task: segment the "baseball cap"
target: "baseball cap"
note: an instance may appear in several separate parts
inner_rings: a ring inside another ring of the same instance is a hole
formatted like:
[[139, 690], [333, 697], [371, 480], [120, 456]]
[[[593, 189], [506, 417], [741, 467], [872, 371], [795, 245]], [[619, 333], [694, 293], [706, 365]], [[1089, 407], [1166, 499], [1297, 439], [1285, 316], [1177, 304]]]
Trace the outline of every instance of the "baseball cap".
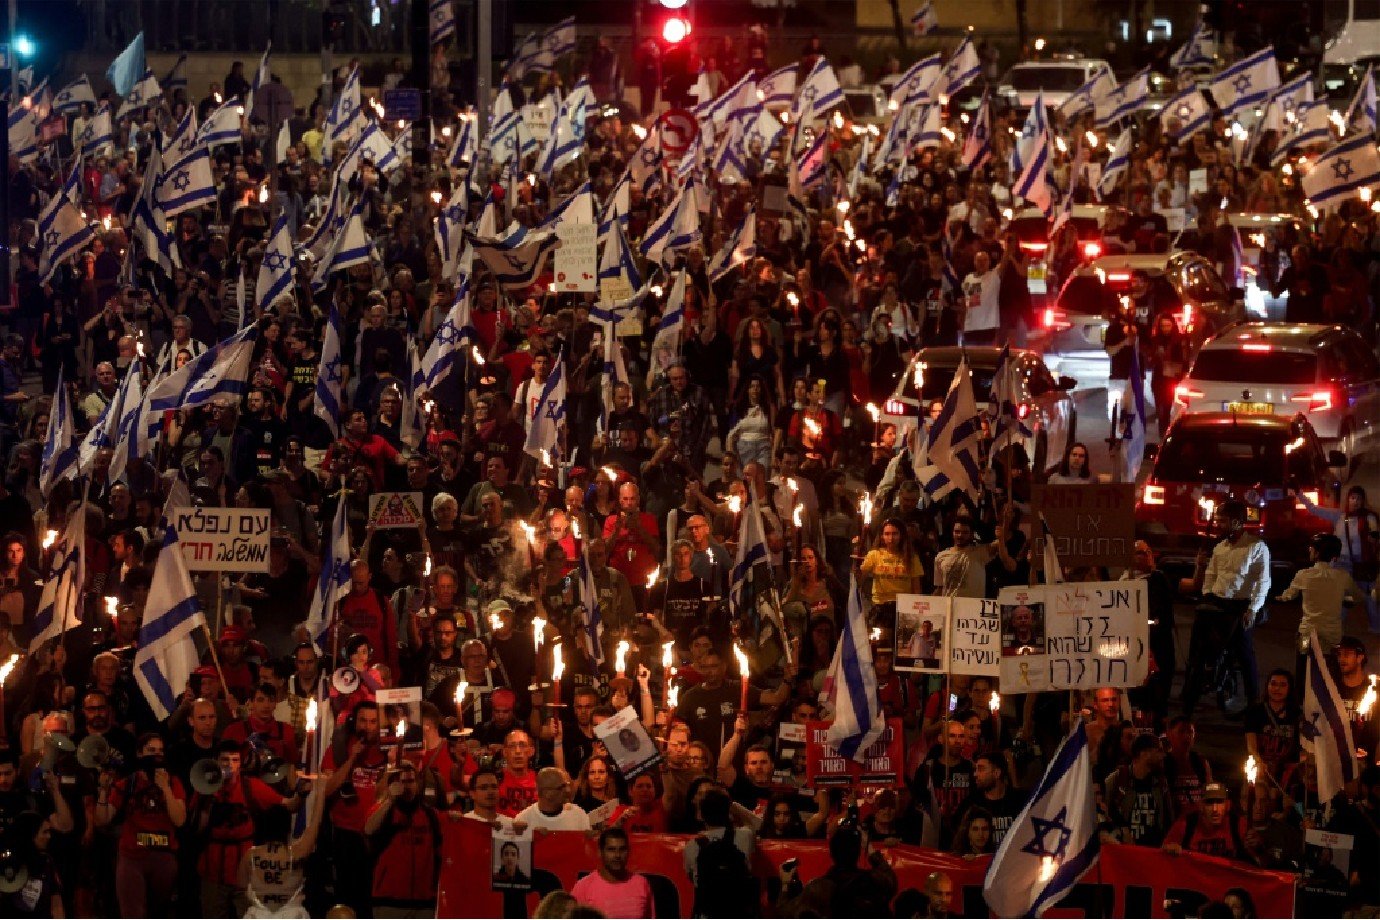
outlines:
[[498, 708], [510, 709], [514, 707], [516, 703], [516, 696], [513, 691], [505, 688], [500, 688], [492, 692], [491, 700], [493, 707]]
[[1224, 801], [1228, 801], [1229, 797], [1226, 787], [1220, 783], [1209, 783], [1204, 787], [1203, 802]]
[[485, 609], [486, 615], [492, 615], [498, 613], [512, 613], [512, 606], [506, 601], [502, 599], [495, 599], [489, 603]]
[[1358, 637], [1352, 636], [1343, 636], [1339, 642], [1337, 648], [1350, 650], [1365, 657], [1367, 653], [1363, 642]]
[[222, 630], [220, 636], [220, 642], [243, 642], [247, 640], [248, 636], [247, 632], [243, 627], [236, 625], [227, 625]]

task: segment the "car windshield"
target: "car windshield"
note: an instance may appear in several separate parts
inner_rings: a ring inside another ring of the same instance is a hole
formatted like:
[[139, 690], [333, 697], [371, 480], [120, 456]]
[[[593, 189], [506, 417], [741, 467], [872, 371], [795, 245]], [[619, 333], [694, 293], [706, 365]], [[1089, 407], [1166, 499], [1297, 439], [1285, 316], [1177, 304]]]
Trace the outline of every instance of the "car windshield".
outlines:
[[[926, 403], [944, 399], [952, 383], [957, 368], [953, 366], [931, 366], [926, 367], [924, 374], [924, 384], [921, 396]], [[991, 389], [995, 368], [970, 365], [974, 398], [979, 403], [986, 402]], [[913, 380], [908, 389], [913, 390]]]
[[1047, 237], [1048, 221], [1042, 216], [1036, 217], [1015, 217], [1008, 226], [1008, 231], [1016, 236], [1018, 240], [1025, 242], [1032, 241], [1045, 242]]
[[1114, 292], [1093, 274], [1075, 274], [1064, 286], [1058, 296], [1058, 307], [1066, 313], [1073, 313], [1093, 315], [1109, 315], [1117, 306], [1117, 300]]
[[1279, 483], [1284, 479], [1285, 446], [1287, 433], [1285, 429], [1222, 425], [1184, 429], [1172, 432], [1162, 447], [1155, 464], [1154, 475], [1157, 481], [1188, 482], [1214, 482], [1240, 484]]
[[847, 92], [846, 98], [849, 109], [854, 117], [872, 117], [879, 114], [877, 108], [875, 95], [870, 92]]
[[1008, 73], [1006, 82], [1017, 91], [1045, 90], [1071, 92], [1081, 87], [1086, 81], [1084, 70], [1080, 67], [1016, 67]]
[[1205, 382], [1236, 382], [1258, 384], [1313, 384], [1317, 374], [1317, 356], [1309, 353], [1271, 350], [1253, 351], [1231, 348], [1222, 349], [1212, 348], [1199, 351], [1189, 375], [1195, 380]]

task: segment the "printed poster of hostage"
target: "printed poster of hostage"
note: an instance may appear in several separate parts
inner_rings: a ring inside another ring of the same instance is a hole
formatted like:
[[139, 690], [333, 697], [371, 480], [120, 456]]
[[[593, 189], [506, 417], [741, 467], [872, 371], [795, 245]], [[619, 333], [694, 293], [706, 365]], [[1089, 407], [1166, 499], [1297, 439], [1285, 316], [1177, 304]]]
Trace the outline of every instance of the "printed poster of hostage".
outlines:
[[1103, 582], [1074, 582], [1044, 586], [1004, 588], [996, 601], [1001, 632], [1000, 687], [1003, 694], [1107, 687], [1128, 688], [1142, 685], [1149, 671], [1147, 584], [1139, 579]]
[[888, 718], [880, 737], [861, 753], [862, 762], [841, 755], [827, 737], [831, 721], [817, 721], [806, 722], [806, 785], [811, 788], [833, 786], [860, 786], [898, 788], [904, 765], [904, 740], [902, 720], [898, 718]]

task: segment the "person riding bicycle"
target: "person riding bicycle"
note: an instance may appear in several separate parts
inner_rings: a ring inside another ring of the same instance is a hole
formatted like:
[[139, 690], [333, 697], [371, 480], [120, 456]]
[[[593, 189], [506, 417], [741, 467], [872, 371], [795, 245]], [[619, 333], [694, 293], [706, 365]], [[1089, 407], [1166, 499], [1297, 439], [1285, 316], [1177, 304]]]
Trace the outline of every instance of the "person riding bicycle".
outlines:
[[1202, 690], [1204, 668], [1213, 650], [1225, 648], [1240, 666], [1246, 699], [1257, 698], [1259, 687], [1253, 636], [1254, 628], [1265, 621], [1265, 606], [1270, 590], [1270, 554], [1266, 543], [1257, 535], [1246, 531], [1247, 506], [1239, 500], [1223, 502], [1213, 517], [1214, 529], [1223, 536], [1208, 556], [1206, 550], [1199, 552], [1194, 577], [1181, 581], [1180, 590], [1190, 593], [1200, 592], [1200, 602], [1196, 608], [1184, 688], [1181, 699], [1184, 714], [1191, 716]]

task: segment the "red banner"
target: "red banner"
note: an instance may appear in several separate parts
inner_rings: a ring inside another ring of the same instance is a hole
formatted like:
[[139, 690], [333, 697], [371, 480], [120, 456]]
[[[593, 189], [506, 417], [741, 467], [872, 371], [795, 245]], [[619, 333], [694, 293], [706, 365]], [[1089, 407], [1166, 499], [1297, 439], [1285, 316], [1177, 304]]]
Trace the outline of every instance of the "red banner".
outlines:
[[[1103, 847], [1100, 862], [1046, 917], [1169, 917], [1164, 905], [1177, 902], [1176, 914], [1196, 914], [1203, 903], [1221, 899], [1227, 890], [1238, 886], [1251, 894], [1258, 916], [1291, 917], [1294, 909], [1294, 875], [1262, 870], [1219, 859], [1194, 855], [1173, 856], [1156, 849], [1111, 844]], [[490, 875], [490, 828], [476, 821], [452, 818], [444, 823], [445, 849], [437, 917], [467, 917], [530, 916], [545, 892], [570, 888], [597, 865], [597, 841], [576, 831], [536, 835], [533, 857], [533, 892], [492, 891]], [[689, 917], [693, 907], [693, 890], [683, 869], [683, 849], [690, 837], [678, 835], [632, 835], [630, 868], [647, 876], [653, 890], [657, 917]], [[955, 915], [988, 916], [981, 889], [989, 860], [968, 860], [920, 847], [900, 846], [884, 851], [898, 878], [899, 890], [921, 889], [928, 873], [945, 871], [955, 883]], [[794, 856], [799, 860], [799, 877], [806, 882], [826, 872], [830, 862], [825, 841], [767, 841], [761, 841], [754, 867], [761, 876], [774, 875], [781, 861]]]
[[841, 756], [834, 746], [827, 741], [827, 731], [832, 723], [827, 721], [813, 721], [806, 723], [806, 784], [812, 787], [829, 786], [848, 786], [897, 787], [904, 767], [904, 742], [902, 719], [890, 718], [881, 736], [863, 752], [865, 763]]

